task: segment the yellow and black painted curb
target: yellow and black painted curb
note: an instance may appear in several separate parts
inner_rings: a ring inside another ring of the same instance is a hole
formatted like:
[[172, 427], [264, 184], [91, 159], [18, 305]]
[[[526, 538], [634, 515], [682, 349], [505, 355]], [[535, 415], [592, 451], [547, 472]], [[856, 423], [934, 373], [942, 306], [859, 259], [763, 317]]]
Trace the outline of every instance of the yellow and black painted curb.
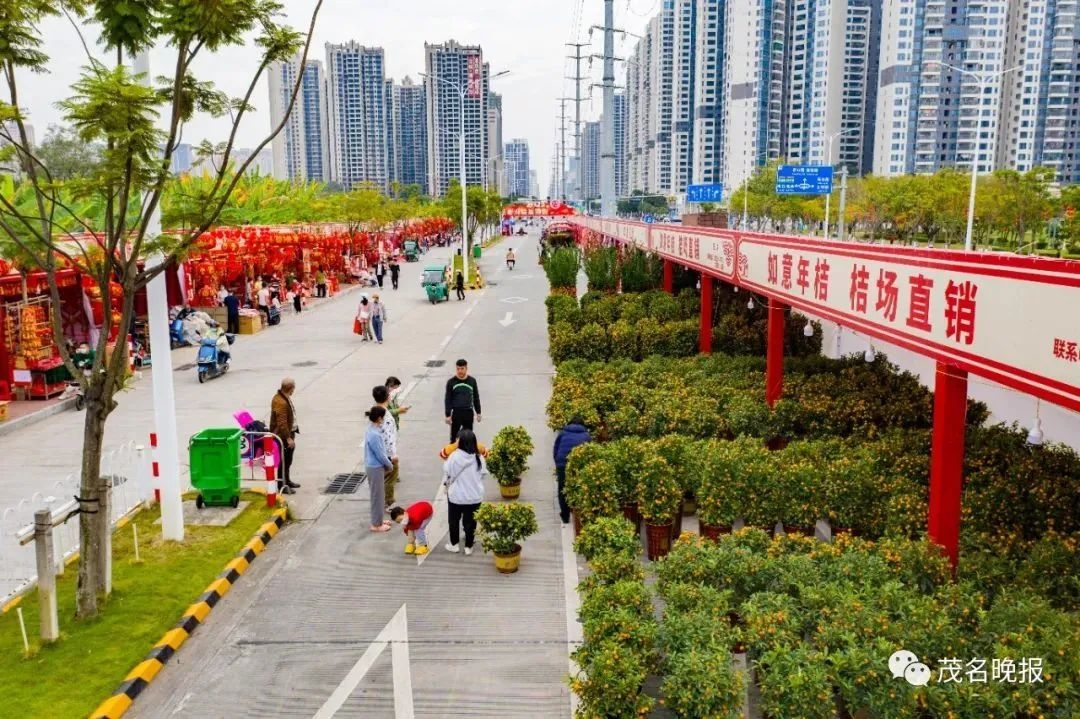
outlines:
[[115, 719], [122, 716], [131, 706], [135, 699], [159, 673], [168, 661], [206, 618], [215, 605], [222, 599], [285, 523], [287, 515], [285, 507], [273, 511], [272, 519], [261, 526], [256, 534], [225, 567], [223, 571], [207, 588], [194, 604], [188, 607], [178, 624], [168, 631], [145, 658], [131, 670], [113, 694], [90, 715], [90, 719]]

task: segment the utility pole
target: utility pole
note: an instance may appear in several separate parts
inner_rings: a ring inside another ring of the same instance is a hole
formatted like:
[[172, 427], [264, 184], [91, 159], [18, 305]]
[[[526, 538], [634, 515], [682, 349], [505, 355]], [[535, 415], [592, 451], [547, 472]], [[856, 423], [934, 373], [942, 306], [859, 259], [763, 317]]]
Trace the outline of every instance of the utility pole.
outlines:
[[605, 10], [604, 26], [592, 28], [604, 31], [603, 54], [603, 74], [602, 78], [603, 104], [601, 123], [600, 189], [601, 195], [601, 217], [615, 217], [616, 206], [614, 175], [615, 170], [614, 105], [615, 78], [614, 71], [614, 34], [617, 30], [614, 26], [614, 15], [613, 0], [604, 0]]
[[574, 199], [580, 201], [584, 200], [582, 175], [583, 175], [582, 140], [581, 129], [581, 104], [582, 100], [581, 93], [582, 87], [581, 83], [584, 78], [581, 74], [582, 48], [589, 47], [589, 43], [567, 43], [567, 46], [575, 48], [575, 53], [567, 57], [575, 60], [575, 76], [566, 78], [575, 81], [574, 152], [573, 156], [576, 161], [577, 172], [572, 195]]
[[561, 107], [560, 116], [560, 139], [559, 143], [560, 149], [560, 169], [562, 173], [562, 189], [561, 198], [564, 203], [567, 201], [566, 170], [566, 102], [574, 102], [574, 98], [565, 98], [559, 98]]

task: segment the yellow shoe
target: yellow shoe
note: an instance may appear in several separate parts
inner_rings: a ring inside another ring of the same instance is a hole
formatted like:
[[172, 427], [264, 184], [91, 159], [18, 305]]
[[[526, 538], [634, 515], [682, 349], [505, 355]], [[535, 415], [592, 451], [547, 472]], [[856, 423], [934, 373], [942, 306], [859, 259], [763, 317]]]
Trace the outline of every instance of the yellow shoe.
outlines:
[[418, 545], [415, 549], [415, 555], [423, 555], [427, 554], [429, 550], [427, 545]]
[[416, 547], [414, 544], [410, 543], [405, 546], [405, 554], [410, 555], [416, 553]]

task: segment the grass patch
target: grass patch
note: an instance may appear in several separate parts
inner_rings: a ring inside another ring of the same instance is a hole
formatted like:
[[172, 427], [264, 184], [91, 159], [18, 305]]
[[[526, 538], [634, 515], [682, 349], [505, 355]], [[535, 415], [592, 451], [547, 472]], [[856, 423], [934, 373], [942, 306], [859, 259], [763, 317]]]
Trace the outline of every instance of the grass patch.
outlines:
[[242, 499], [251, 503], [228, 527], [187, 526], [184, 543], [164, 543], [155, 520], [161, 515], [158, 508], [141, 512], [132, 520], [138, 527], [141, 564], [134, 563], [133, 533], [129, 524], [115, 532], [113, 539], [113, 592], [96, 620], [75, 622], [76, 567], [73, 563], [57, 582], [61, 639], [51, 646], [41, 646], [38, 631], [38, 605], [36, 591], [27, 595], [22, 604], [32, 656], [26, 659], [15, 609], [0, 617], [0, 694], [15, 716], [54, 717], [86, 717], [108, 696], [169, 628], [173, 627], [184, 612], [271, 515], [263, 495], [245, 492]]

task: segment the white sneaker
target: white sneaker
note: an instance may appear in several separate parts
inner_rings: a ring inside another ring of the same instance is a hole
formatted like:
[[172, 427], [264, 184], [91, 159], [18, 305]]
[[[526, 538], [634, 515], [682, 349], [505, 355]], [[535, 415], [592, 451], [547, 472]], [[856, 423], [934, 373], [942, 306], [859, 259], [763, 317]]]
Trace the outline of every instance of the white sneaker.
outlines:
[[465, 547], [464, 550], [464, 554], [467, 556], [471, 556], [473, 552], [473, 548], [469, 547]]
[[[459, 548], [457, 544], [452, 544], [448, 542], [445, 546], [445, 548], [448, 552], [455, 553], [459, 552]], [[468, 553], [469, 551], [467, 548], [466, 552]]]

